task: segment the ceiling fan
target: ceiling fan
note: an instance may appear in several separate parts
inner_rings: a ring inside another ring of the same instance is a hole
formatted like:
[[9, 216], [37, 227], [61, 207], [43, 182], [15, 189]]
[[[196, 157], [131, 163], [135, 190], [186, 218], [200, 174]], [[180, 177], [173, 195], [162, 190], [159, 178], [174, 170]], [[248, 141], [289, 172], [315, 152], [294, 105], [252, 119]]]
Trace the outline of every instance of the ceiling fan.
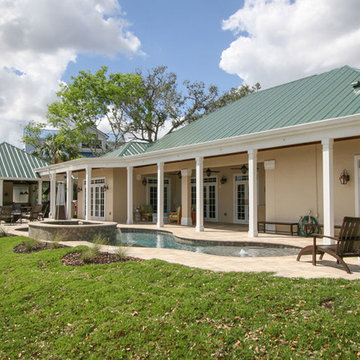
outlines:
[[208, 177], [211, 176], [212, 173], [218, 173], [221, 171], [212, 170], [209, 168], [208, 167], [205, 171], [205, 173]]

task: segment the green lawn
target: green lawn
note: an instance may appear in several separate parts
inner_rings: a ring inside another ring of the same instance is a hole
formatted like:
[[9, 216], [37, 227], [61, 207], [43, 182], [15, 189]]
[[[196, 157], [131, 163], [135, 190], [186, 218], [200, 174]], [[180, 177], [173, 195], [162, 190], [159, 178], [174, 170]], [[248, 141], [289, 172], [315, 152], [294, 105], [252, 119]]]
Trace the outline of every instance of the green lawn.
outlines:
[[257, 274], [243, 273], [218, 273], [185, 267], [155, 260], [150, 261], [119, 263], [108, 265], [91, 265], [75, 268], [62, 265], [61, 258], [72, 249], [65, 248], [28, 254], [14, 254], [13, 247], [25, 239], [20, 237], [0, 238], [0, 359], [123, 359], [253, 359], [257, 358], [274, 359], [335, 359], [356, 359], [360, 357], [360, 281], [353, 281], [326, 279], [311, 280], [278, 278], [266, 273]]

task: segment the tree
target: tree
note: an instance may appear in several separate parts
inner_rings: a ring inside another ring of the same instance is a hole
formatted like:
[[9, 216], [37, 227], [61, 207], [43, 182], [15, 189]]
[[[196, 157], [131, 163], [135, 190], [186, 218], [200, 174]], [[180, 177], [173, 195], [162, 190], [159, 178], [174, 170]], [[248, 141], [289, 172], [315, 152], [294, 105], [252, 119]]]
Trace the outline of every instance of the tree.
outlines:
[[41, 136], [42, 130], [45, 128], [46, 124], [42, 123], [37, 124], [33, 122], [29, 122], [29, 124], [25, 127], [24, 132], [23, 142], [29, 145], [33, 148], [32, 154], [50, 163], [57, 163], [73, 159], [78, 157], [78, 148], [76, 144], [72, 143], [67, 139], [57, 135], [58, 134], [49, 134], [43, 139]]
[[[57, 94], [58, 101], [48, 105], [47, 124], [59, 130], [56, 136], [50, 137], [40, 146], [36, 146], [43, 124], [36, 126], [30, 124], [24, 142], [30, 144], [44, 157], [57, 161], [79, 157], [79, 144], [88, 144], [95, 156], [103, 154], [99, 151], [96, 133], [99, 124], [105, 121], [110, 129], [114, 137], [114, 148], [123, 143], [125, 137], [148, 142], [154, 142], [162, 135], [167, 134], [207, 114], [261, 88], [258, 83], [251, 87], [244, 85], [238, 88], [234, 88], [220, 96], [217, 86], [211, 86], [207, 88], [203, 82], [195, 82], [185, 81], [183, 93], [179, 89], [176, 73], [168, 72], [166, 66], [159, 66], [144, 74], [139, 69], [135, 74], [107, 73], [108, 68], [104, 66], [93, 74], [89, 71], [81, 71], [67, 83], [62, 83]], [[55, 154], [55, 146], [58, 146], [59, 153]]]

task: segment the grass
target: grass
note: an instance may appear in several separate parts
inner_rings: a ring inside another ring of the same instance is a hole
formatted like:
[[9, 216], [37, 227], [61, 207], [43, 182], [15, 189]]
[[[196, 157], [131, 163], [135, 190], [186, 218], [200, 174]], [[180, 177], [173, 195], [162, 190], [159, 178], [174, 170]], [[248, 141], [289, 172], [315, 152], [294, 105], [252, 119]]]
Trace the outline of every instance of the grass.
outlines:
[[0, 238], [0, 359], [7, 359], [202, 359], [298, 359], [355, 359], [359, 357], [360, 330], [359, 323], [360, 299], [360, 281], [325, 279], [309, 280], [274, 277], [266, 273], [255, 274], [245, 273], [218, 273], [185, 267], [156, 260], [137, 262], [114, 263], [109, 265], [90, 265], [75, 268], [62, 265], [61, 258], [67, 253], [78, 249], [63, 248], [28, 254], [13, 254], [13, 247], [26, 239], [21, 237]]

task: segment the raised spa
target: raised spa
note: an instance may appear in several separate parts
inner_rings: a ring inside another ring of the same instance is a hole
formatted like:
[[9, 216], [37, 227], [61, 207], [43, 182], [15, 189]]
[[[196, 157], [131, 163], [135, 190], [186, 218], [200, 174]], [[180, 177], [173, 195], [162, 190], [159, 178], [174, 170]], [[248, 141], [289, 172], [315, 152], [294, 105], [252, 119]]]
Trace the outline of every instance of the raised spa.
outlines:
[[101, 237], [106, 239], [110, 242], [116, 241], [117, 223], [113, 222], [88, 221], [76, 220], [49, 220], [49, 221], [29, 223], [29, 238], [51, 241], [55, 240], [60, 241], [91, 241], [96, 236], [101, 235]]

